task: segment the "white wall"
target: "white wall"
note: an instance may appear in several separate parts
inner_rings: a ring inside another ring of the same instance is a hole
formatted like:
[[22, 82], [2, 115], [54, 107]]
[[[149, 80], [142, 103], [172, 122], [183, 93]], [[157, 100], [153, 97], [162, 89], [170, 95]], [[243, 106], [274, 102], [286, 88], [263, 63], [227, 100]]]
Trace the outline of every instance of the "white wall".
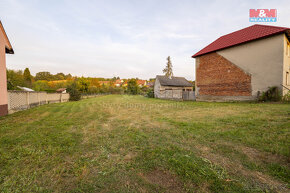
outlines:
[[160, 83], [158, 78], [157, 77], [154, 83], [154, 96], [155, 98], [159, 98], [160, 96]]
[[[285, 34], [284, 37], [284, 58], [283, 75], [283, 85], [286, 86], [288, 89], [283, 88], [283, 95], [287, 94], [289, 88], [290, 90], [290, 50], [288, 47], [287, 49], [287, 44], [289, 45], [290, 43]], [[287, 83], [286, 78], [286, 74], [288, 71], [288, 86]], [[288, 52], [287, 50], [288, 48]]]

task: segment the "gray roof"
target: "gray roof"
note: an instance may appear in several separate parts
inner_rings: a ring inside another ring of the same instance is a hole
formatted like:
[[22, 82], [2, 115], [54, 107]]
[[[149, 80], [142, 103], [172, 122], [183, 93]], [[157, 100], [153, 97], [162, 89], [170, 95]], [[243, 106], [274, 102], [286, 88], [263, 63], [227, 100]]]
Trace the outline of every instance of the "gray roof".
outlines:
[[23, 91], [27, 91], [31, 92], [35, 90], [25, 87], [24, 87], [16, 86]]
[[162, 86], [168, 86], [185, 87], [189, 87], [193, 86], [192, 84], [183, 77], [174, 77], [174, 76], [170, 79], [166, 76], [157, 75], [156, 77], [159, 81]]

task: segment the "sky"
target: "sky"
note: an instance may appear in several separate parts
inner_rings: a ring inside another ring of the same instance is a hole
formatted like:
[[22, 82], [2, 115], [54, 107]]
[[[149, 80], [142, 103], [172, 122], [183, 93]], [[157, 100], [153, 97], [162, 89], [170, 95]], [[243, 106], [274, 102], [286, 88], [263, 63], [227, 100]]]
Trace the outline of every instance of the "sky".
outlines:
[[27, 66], [33, 74], [40, 71], [48, 71], [54, 74], [60, 72], [79, 76], [102, 77], [140, 78], [145, 79], [153, 78], [161, 73], [166, 64], [166, 57], [171, 56], [174, 76], [181, 76], [191, 80], [195, 80], [195, 61], [191, 56], [216, 39], [221, 36], [257, 23], [249, 22], [249, 9], [277, 9], [278, 21], [270, 23], [258, 23], [261, 24], [290, 27], [290, 7], [289, 0], [274, 1], [260, 0], [255, 1], [251, 0], [226, 0], [212, 1], [204, 0], [200, 1], [194, 0], [80, 0], [0, 0], [0, 18], [15, 52], [15, 55], [7, 55], [7, 69], [24, 70]]

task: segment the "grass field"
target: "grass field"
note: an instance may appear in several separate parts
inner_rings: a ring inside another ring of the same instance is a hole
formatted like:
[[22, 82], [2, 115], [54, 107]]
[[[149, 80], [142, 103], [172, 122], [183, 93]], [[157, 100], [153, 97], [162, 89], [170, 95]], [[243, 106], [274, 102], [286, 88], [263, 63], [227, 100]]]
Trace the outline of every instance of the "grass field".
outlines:
[[290, 104], [221, 103], [178, 102], [144, 98], [140, 96], [112, 95], [74, 102], [46, 105], [0, 118], [0, 192], [263, 192], [290, 192], [290, 161], [289, 157], [290, 137]]

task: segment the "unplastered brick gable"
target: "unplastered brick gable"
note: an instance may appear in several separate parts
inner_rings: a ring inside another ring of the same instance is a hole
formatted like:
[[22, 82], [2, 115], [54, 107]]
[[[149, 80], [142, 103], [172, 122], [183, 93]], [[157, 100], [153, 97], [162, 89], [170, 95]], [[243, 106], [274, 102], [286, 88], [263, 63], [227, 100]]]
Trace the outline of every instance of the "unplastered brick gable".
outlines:
[[199, 56], [199, 64], [196, 70], [196, 78], [197, 86], [199, 90], [199, 95], [225, 96], [251, 96], [251, 75], [245, 72], [234, 64], [229, 61], [225, 58], [215, 52]]

